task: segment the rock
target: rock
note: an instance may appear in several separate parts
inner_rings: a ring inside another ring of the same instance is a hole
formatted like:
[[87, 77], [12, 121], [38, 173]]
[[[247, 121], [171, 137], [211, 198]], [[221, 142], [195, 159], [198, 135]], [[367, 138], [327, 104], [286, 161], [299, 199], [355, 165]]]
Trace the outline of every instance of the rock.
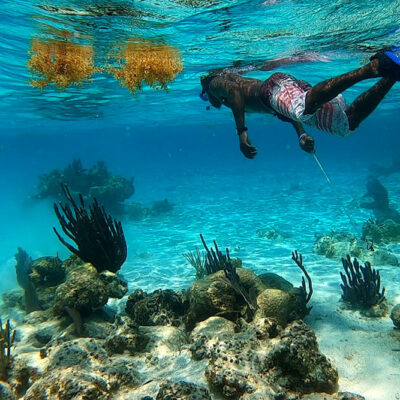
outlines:
[[391, 311], [390, 318], [392, 319], [393, 323], [396, 328], [400, 329], [400, 304], [396, 304]]
[[95, 309], [102, 307], [107, 303], [109, 295], [107, 286], [96, 270], [91, 264], [87, 263], [77, 267], [68, 273], [68, 276], [66, 282], [57, 287], [56, 294], [56, 303], [54, 307], [55, 312], [61, 314], [65, 312], [66, 307], [76, 311], [84, 315], [90, 314]]
[[390, 219], [386, 219], [385, 221], [377, 222], [372, 222], [368, 221], [363, 225], [362, 232], [363, 237], [372, 241], [377, 244], [381, 244], [396, 243], [400, 242], [400, 224]]
[[355, 257], [367, 261], [376, 266], [381, 265], [391, 265], [395, 266], [399, 265], [399, 261], [395, 255], [391, 251], [384, 248], [375, 246], [378, 242], [373, 240], [375, 251], [372, 251], [367, 248], [367, 243], [363, 240], [359, 240], [351, 234], [344, 232], [333, 232], [332, 234], [319, 237], [315, 243], [313, 251], [317, 254], [323, 255], [328, 258], [339, 260], [348, 254], [352, 257]]
[[270, 240], [283, 240], [291, 237], [290, 233], [284, 232], [272, 227], [266, 227], [268, 228], [259, 229], [256, 231], [256, 235], [260, 238], [264, 238]]
[[142, 336], [147, 338], [148, 340], [145, 350], [148, 352], [156, 354], [159, 349], [164, 349], [160, 352], [166, 353], [164, 352], [172, 353], [175, 351], [181, 351], [183, 346], [188, 344], [188, 338], [186, 332], [183, 328], [180, 328], [172, 326], [143, 326], [138, 329], [138, 334]]
[[123, 280], [116, 274], [112, 272], [106, 270], [99, 273], [99, 276], [102, 280], [106, 286], [109, 298], [114, 298], [121, 299], [125, 295], [128, 290], [128, 286], [127, 282]]
[[374, 318], [381, 318], [387, 316], [389, 308], [388, 309], [388, 304], [386, 298], [379, 303], [375, 305], [365, 309], [360, 309], [360, 313], [365, 316], [367, 317]]
[[265, 289], [257, 298], [258, 311], [256, 311], [255, 320], [259, 318], [266, 318], [264, 317], [275, 319], [279, 325], [285, 327], [288, 321], [289, 314], [291, 306], [291, 296], [287, 293], [281, 290], [277, 289]]
[[16, 400], [17, 398], [14, 394], [14, 392], [9, 384], [5, 382], [1, 381], [0, 382], [0, 399], [3, 400]]
[[[316, 392], [333, 393], [337, 390], [338, 376], [338, 372], [332, 365], [325, 356], [320, 353], [315, 335], [311, 328], [301, 321], [295, 321], [286, 328], [281, 334], [281, 340], [274, 345], [270, 357], [270, 365], [274, 367], [274, 372], [285, 377], [281, 384], [287, 388], [304, 393]], [[276, 376], [278, 383], [280, 380]]]
[[323, 255], [328, 258], [339, 259], [339, 260], [347, 254], [349, 254], [353, 257], [360, 257], [362, 253], [362, 246], [360, 246], [356, 237], [346, 232], [333, 232], [329, 235], [321, 236], [316, 239], [313, 250], [315, 254]]
[[110, 389], [106, 379], [96, 374], [91, 374], [71, 367], [46, 373], [42, 378], [33, 383], [24, 396], [24, 400], [35, 400], [49, 398], [53, 399], [78, 400], [108, 400], [111, 398]]
[[170, 325], [177, 326], [181, 324], [182, 318], [187, 308], [184, 290], [180, 292], [175, 292], [171, 290], [157, 290], [150, 294], [149, 294], [139, 289], [133, 292], [128, 298], [126, 305], [126, 311], [127, 313], [137, 325], [149, 326], [162, 325]]
[[25, 308], [24, 296], [24, 292], [23, 290], [18, 288], [14, 288], [7, 291], [2, 294], [2, 306], [3, 306], [7, 309], [12, 309], [16, 308], [22, 310]]
[[387, 250], [379, 248], [372, 252], [371, 251], [363, 252], [363, 261], [369, 261], [372, 265], [376, 266], [385, 265], [397, 266], [399, 265], [399, 261], [395, 255], [389, 250]]
[[173, 209], [173, 205], [167, 200], [169, 199], [165, 199], [161, 201], [154, 201], [152, 205], [150, 210], [150, 214], [154, 216], [158, 216], [169, 212]]
[[160, 385], [160, 389], [155, 400], [212, 400], [208, 390], [205, 388], [195, 384], [183, 381], [175, 382], [167, 381], [163, 381]]
[[[230, 319], [236, 320], [238, 316], [248, 314], [248, 307], [242, 296], [237, 293], [230, 284], [226, 281], [224, 271], [219, 271], [215, 273], [198, 280], [192, 284], [188, 291], [189, 305], [189, 309], [185, 316], [185, 324], [188, 330], [194, 329], [195, 324], [208, 318], [215, 315], [223, 315]], [[256, 296], [262, 292], [265, 288], [261, 280], [250, 269], [240, 268], [236, 270], [240, 278], [240, 281], [246, 291], [252, 293]]]
[[365, 398], [356, 394], [351, 393], [347, 392], [338, 392], [340, 393], [332, 394], [333, 395], [315, 393], [313, 394], [306, 395], [300, 400], [365, 400]]
[[43, 287], [56, 286], [60, 284], [65, 280], [66, 272], [61, 260], [57, 257], [41, 257], [34, 260], [31, 265], [31, 273], [29, 274], [29, 278], [36, 288]]
[[319, 351], [315, 336], [310, 328], [299, 320], [289, 324], [285, 330], [279, 331], [273, 321], [267, 319], [259, 320], [257, 326], [254, 322], [249, 324], [243, 323], [239, 332], [237, 325], [218, 317], [212, 317], [198, 324], [191, 334], [191, 349], [195, 360], [208, 360], [205, 375], [208, 383], [226, 398], [257, 399], [276, 399], [276, 393], [280, 394], [282, 399], [290, 393], [294, 399], [294, 392], [298, 395], [313, 392], [335, 392], [338, 378], [337, 372], [326, 358]]
[[286, 292], [289, 292], [294, 288], [292, 284], [288, 281], [282, 277], [274, 273], [264, 273], [262, 274], [257, 276], [261, 279], [262, 282], [265, 286], [265, 288], [272, 289], [278, 289], [282, 290]]
[[150, 213], [150, 212], [149, 208], [145, 207], [143, 204], [135, 202], [136, 203], [132, 203], [124, 204], [124, 213], [128, 219], [135, 220], [133, 221], [138, 221], [142, 220], [147, 217]]

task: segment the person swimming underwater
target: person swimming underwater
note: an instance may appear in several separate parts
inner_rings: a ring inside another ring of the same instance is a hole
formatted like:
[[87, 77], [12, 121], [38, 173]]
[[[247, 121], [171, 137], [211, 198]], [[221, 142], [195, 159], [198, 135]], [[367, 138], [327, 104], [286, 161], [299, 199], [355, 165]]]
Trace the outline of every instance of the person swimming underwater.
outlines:
[[[303, 123], [323, 131], [344, 137], [349, 135], [372, 113], [396, 82], [400, 80], [400, 47], [391, 47], [379, 51], [370, 58], [370, 62], [360, 68], [324, 81], [314, 86], [287, 73], [276, 72], [264, 81], [244, 77], [240, 74], [253, 70], [244, 68], [239, 72], [229, 68], [213, 71], [201, 78], [202, 91], [200, 97], [218, 109], [223, 105], [231, 109], [234, 117], [238, 136], [240, 149], [245, 157], [252, 159], [257, 155], [257, 149], [251, 144], [248, 134], [248, 129], [245, 125], [245, 112], [255, 112], [275, 115], [282, 121], [291, 123], [297, 134], [300, 147], [305, 151], [311, 153], [315, 151], [314, 140], [303, 128]], [[355, 99], [351, 105], [347, 105], [341, 93], [358, 82], [373, 78], [381, 78], [378, 82]], [[295, 56], [265, 62], [262, 68], [253, 68], [259, 70], [269, 70], [294, 63], [310, 61], [307, 57], [300, 58]]]

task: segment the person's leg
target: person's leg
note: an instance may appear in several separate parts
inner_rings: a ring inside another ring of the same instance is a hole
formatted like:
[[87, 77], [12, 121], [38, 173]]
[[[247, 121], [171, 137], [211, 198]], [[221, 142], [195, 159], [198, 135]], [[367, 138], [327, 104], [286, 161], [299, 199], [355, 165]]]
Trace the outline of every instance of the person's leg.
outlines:
[[370, 115], [389, 91], [393, 86], [396, 82], [396, 80], [389, 78], [381, 78], [375, 85], [355, 99], [353, 103], [347, 108], [346, 112], [349, 122], [349, 130], [355, 130], [364, 119]]
[[328, 102], [350, 87], [359, 82], [366, 79], [375, 78], [379, 76], [378, 69], [379, 64], [378, 60], [372, 60], [370, 63], [358, 69], [324, 81], [311, 88], [307, 93], [305, 100], [305, 108], [304, 115], [312, 114], [322, 106], [323, 104]]

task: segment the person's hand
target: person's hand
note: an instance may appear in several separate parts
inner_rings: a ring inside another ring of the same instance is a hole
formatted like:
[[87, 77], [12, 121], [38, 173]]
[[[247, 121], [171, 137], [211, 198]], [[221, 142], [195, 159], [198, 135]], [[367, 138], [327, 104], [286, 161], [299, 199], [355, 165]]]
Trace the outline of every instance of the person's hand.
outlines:
[[301, 149], [309, 153], [313, 153], [315, 152], [314, 143], [314, 138], [304, 133], [299, 138], [299, 142]]
[[252, 146], [246, 132], [242, 132], [240, 136], [239, 134], [240, 149], [246, 158], [253, 159], [257, 153], [257, 151], [256, 147]]

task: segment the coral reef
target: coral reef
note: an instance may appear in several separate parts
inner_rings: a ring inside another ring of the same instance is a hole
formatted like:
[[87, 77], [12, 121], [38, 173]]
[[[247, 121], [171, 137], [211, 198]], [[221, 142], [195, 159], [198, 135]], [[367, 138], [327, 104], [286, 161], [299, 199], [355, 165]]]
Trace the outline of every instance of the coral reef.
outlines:
[[3, 302], [18, 304], [20, 308], [28, 313], [38, 310], [44, 310], [50, 308], [54, 303], [55, 291], [58, 285], [65, 281], [65, 269], [61, 260], [57, 257], [41, 257], [34, 260], [23, 250], [19, 247], [18, 252], [15, 256], [17, 262], [16, 267], [17, 281], [24, 291], [23, 299], [19, 291], [11, 292], [3, 295]]
[[[308, 311], [306, 301], [312, 294], [304, 279], [301, 287], [295, 288], [288, 282], [272, 274], [264, 274], [262, 279], [247, 269], [234, 267], [227, 251], [224, 261], [225, 268], [194, 282], [187, 291], [157, 290], [149, 294], [137, 288], [126, 301], [126, 315], [110, 307], [104, 307], [110, 297], [120, 298], [126, 294], [126, 284], [114, 273], [107, 271], [100, 272], [74, 255], [61, 263], [66, 280], [56, 286], [54, 307], [30, 313], [18, 327], [19, 333], [16, 339], [13, 361], [9, 369], [8, 384], [0, 385], [0, 393], [8, 395], [7, 400], [54, 398], [73, 400], [122, 398], [127, 399], [209, 399], [220, 396], [242, 400], [303, 398], [336, 400], [343, 398], [355, 400], [357, 395], [336, 395], [338, 378], [337, 371], [320, 351], [313, 330], [300, 320]], [[42, 258], [36, 263], [40, 266], [35, 273], [39, 287], [46, 286], [42, 278], [47, 264], [50, 276], [57, 277], [52, 266], [59, 264], [55, 259]], [[251, 305], [244, 298], [242, 290], [254, 294], [258, 307], [255, 313], [250, 312]], [[293, 259], [307, 277], [301, 256], [294, 251]], [[222, 260], [217, 247], [214, 251], [217, 260]], [[41, 361], [30, 366], [32, 358]], [[241, 291], [234, 287], [240, 282]]]
[[347, 302], [356, 307], [369, 308], [379, 304], [385, 300], [385, 288], [381, 288], [380, 276], [379, 271], [372, 268], [370, 262], [365, 262], [365, 266], [361, 266], [355, 257], [352, 263], [350, 256], [348, 254], [346, 258], [342, 258], [342, 262], [345, 273], [344, 275], [341, 271], [340, 275], [343, 283], [341, 286], [343, 292], [342, 299]]
[[150, 209], [142, 204], [137, 202], [130, 202], [132, 203], [124, 204], [124, 214], [128, 220], [140, 221], [144, 219], [150, 215]]
[[51, 257], [47, 256], [45, 257], [41, 257], [32, 261], [30, 269], [31, 269], [29, 276], [30, 280], [34, 285], [36, 287], [40, 287], [55, 286], [61, 284], [65, 279], [65, 269], [63, 268], [62, 261], [57, 257]]
[[233, 321], [243, 318], [249, 321], [266, 317], [273, 318], [284, 327], [289, 322], [307, 315], [309, 311], [306, 305], [306, 298], [302, 289], [293, 288], [288, 291], [277, 289], [271, 289], [258, 277], [251, 271], [244, 268], [239, 268], [235, 272], [240, 283], [241, 290], [237, 290], [227, 278], [224, 271], [219, 271], [193, 283], [188, 291], [189, 308], [183, 319], [188, 330], [192, 329], [197, 323], [215, 315], [222, 316]]
[[95, 198], [88, 211], [86, 210], [82, 196], [79, 196], [80, 200], [80, 205], [79, 207], [71, 195], [66, 185], [63, 185], [64, 194], [70, 204], [59, 205], [64, 215], [62, 215], [56, 203], [54, 209], [61, 226], [65, 234], [77, 244], [77, 249], [65, 241], [60, 235], [54, 227], [54, 231], [59, 239], [71, 252], [79, 257], [86, 262], [90, 263], [100, 272], [104, 270], [108, 270], [112, 272], [117, 272], [125, 261], [127, 254], [127, 247], [122, 227], [120, 221], [115, 220], [105, 212], [104, 207], [100, 207]]
[[[332, 232], [328, 235], [317, 237], [313, 250], [317, 254], [337, 260], [341, 259], [343, 254], [349, 254], [353, 257], [363, 258], [364, 260], [376, 265], [391, 265], [395, 266], [399, 265], [399, 261], [395, 255], [390, 250], [375, 245], [382, 243], [380, 240], [375, 240], [379, 236], [368, 234], [370, 228], [366, 228], [362, 241], [349, 233], [345, 232]], [[372, 241], [374, 245], [374, 251], [370, 248], [371, 244], [369, 241]], [[375, 225], [372, 221], [366, 224]], [[371, 229], [376, 229], [373, 226]]]
[[372, 241], [376, 244], [400, 243], [400, 224], [390, 219], [387, 220], [381, 221], [370, 220], [364, 223], [362, 230], [362, 238]]
[[124, 201], [134, 194], [133, 178], [126, 178], [122, 176], [110, 174], [104, 162], [100, 161], [88, 169], [83, 168], [82, 163], [80, 159], [75, 159], [63, 169], [55, 169], [46, 174], [39, 176], [39, 180], [35, 197], [40, 199], [50, 197], [58, 199], [63, 196], [62, 184], [67, 185], [72, 195], [82, 194], [84, 201], [91, 201], [95, 198], [109, 210], [120, 213], [124, 211]]
[[394, 326], [398, 329], [400, 329], [400, 304], [396, 304], [391, 311], [390, 316], [390, 317], [393, 322]]
[[154, 88], [167, 90], [167, 84], [173, 81], [177, 74], [181, 72], [183, 68], [181, 56], [179, 51], [170, 46], [153, 42], [149, 40], [138, 38], [132, 38], [115, 57], [117, 61], [117, 67], [111, 67], [109, 70], [120, 83], [134, 93], [142, 89], [144, 83]]
[[209, 384], [226, 398], [236, 398], [245, 399], [256, 398], [273, 399], [277, 393], [283, 398], [298, 393], [321, 392], [332, 393], [336, 391], [338, 377], [337, 372], [326, 358], [319, 351], [315, 336], [310, 328], [300, 321], [293, 322], [280, 332], [269, 319], [265, 319], [256, 326], [252, 325], [242, 325], [239, 329], [231, 322], [218, 317], [212, 317], [197, 325], [191, 335], [191, 349], [196, 358], [208, 360], [205, 375]]
[[3, 324], [0, 318], [0, 380], [6, 379], [7, 370], [10, 365], [12, 359], [11, 354], [11, 348], [14, 342], [15, 336], [15, 331], [11, 329], [10, 322], [11, 321], [7, 320], [3, 329]]
[[169, 199], [163, 199], [165, 200], [157, 201], [153, 202], [153, 203], [150, 209], [150, 214], [154, 216], [157, 216], [165, 214], [169, 212], [173, 209], [173, 205], [167, 200]]
[[156, 400], [169, 400], [173, 399], [180, 400], [212, 400], [209, 392], [207, 389], [195, 384], [186, 382], [184, 381], [174, 382], [166, 380], [160, 383], [160, 389], [157, 395]]
[[185, 292], [177, 293], [171, 290], [157, 290], [150, 294], [148, 294], [139, 289], [137, 289], [129, 296], [126, 305], [126, 312], [137, 325], [147, 326], [164, 325], [168, 325], [177, 326], [182, 324], [182, 319], [187, 309], [188, 304], [185, 297]]
[[267, 228], [258, 229], [256, 232], [257, 237], [262, 238], [264, 238], [270, 240], [284, 240], [291, 237], [290, 233], [280, 231], [274, 227], [265, 227]]
[[16, 272], [17, 281], [20, 286], [24, 291], [24, 300], [25, 308], [27, 313], [41, 309], [40, 308], [39, 301], [35, 286], [33, 284], [30, 278], [30, 275], [32, 271], [32, 264], [33, 260], [28, 254], [28, 253], [21, 248], [18, 248], [18, 252], [14, 255], [16, 262], [15, 268]]
[[55, 303], [51, 311], [55, 315], [60, 316], [66, 314], [70, 316], [74, 323], [76, 331], [81, 336], [83, 332], [83, 318], [100, 309], [108, 302], [109, 298], [122, 298], [127, 291], [127, 284], [116, 275], [108, 271], [98, 272], [92, 265], [85, 263], [73, 256], [65, 262], [67, 271], [67, 278], [65, 282], [58, 286], [55, 295]]
[[89, 80], [94, 73], [98, 71], [94, 66], [94, 52], [91, 45], [80, 45], [69, 40], [72, 38], [72, 33], [65, 32], [65, 38], [61, 40], [42, 40], [36, 38], [32, 40], [30, 52], [31, 55], [27, 65], [32, 75], [36, 77], [31, 80], [31, 85], [42, 89], [51, 83], [62, 89], [74, 84], [79, 85]]

